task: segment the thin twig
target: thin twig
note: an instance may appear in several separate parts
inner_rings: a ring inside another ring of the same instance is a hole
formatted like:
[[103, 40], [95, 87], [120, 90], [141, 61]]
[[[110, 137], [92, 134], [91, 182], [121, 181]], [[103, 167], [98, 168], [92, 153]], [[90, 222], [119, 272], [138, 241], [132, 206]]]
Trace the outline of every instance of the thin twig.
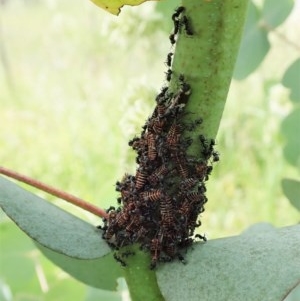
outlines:
[[57, 197], [75, 205], [76, 206], [81, 208], [97, 216], [104, 218], [108, 218], [108, 214], [104, 210], [73, 195], [56, 188], [50, 186], [37, 180], [31, 178], [26, 176], [4, 167], [0, 167], [0, 173], [14, 179], [27, 184]]
[[280, 32], [274, 28], [270, 26], [270, 25], [263, 21], [260, 23], [260, 27], [265, 29], [267, 32], [271, 32], [278, 36], [278, 38], [284, 41], [288, 45], [292, 47], [297, 51], [299, 51], [300, 49], [300, 45], [291, 40], [284, 34]]

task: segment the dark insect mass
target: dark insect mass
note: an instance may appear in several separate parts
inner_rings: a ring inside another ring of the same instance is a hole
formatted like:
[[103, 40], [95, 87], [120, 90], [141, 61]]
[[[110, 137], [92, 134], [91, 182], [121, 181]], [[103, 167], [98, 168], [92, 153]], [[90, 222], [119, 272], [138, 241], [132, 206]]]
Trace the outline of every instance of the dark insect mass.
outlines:
[[[181, 253], [185, 251], [194, 241], [193, 236], [196, 228], [200, 226], [199, 216], [204, 210], [204, 205], [207, 201], [205, 184], [212, 170], [212, 163], [219, 161], [219, 153], [214, 150], [215, 141], [206, 137], [202, 134], [193, 139], [188, 136], [190, 132], [195, 130], [204, 123], [202, 117], [193, 117], [193, 121], [186, 123], [187, 115], [193, 116], [184, 110], [192, 91], [183, 74], [175, 76], [171, 69], [173, 52], [167, 55], [167, 80], [177, 82], [171, 90], [167, 87], [163, 87], [155, 99], [156, 106], [152, 114], [145, 123], [139, 136], [133, 138], [128, 144], [137, 154], [136, 161], [138, 165], [135, 175], [125, 174], [122, 180], [116, 182], [116, 191], [121, 194], [117, 199], [119, 207], [116, 208], [112, 206], [107, 209], [108, 218], [103, 219], [103, 226], [97, 226], [102, 230], [103, 236], [111, 248], [118, 250], [122, 247], [138, 243], [142, 250], [149, 252], [151, 259], [150, 268], [154, 269], [159, 262], [168, 262], [176, 258], [185, 264], [185, 260]], [[174, 24], [174, 31], [170, 36], [171, 45], [175, 44], [177, 35], [180, 31], [179, 27], [183, 26], [187, 35], [193, 34], [189, 22], [185, 15], [185, 8], [181, 6], [177, 8], [172, 16]], [[124, 253], [120, 251], [113, 256], [122, 266], [126, 266], [124, 258], [134, 254], [130, 252]], [[198, 146], [199, 150], [198, 156], [191, 156], [186, 152], [192, 143]], [[206, 241], [206, 237], [196, 233], [196, 238]]]

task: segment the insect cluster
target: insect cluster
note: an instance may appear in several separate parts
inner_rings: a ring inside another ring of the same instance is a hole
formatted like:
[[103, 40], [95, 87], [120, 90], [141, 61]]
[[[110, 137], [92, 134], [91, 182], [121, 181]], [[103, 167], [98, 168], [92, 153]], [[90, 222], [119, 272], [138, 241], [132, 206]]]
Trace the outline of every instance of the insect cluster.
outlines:
[[[189, 246], [193, 241], [192, 237], [196, 228], [202, 224], [197, 218], [204, 210], [204, 205], [207, 200], [205, 193], [205, 182], [212, 170], [212, 163], [219, 160], [218, 153], [214, 151], [214, 140], [208, 139], [201, 134], [194, 143], [200, 143], [201, 154], [196, 158], [187, 154], [187, 150], [193, 141], [187, 137], [188, 132], [193, 130], [203, 122], [201, 118], [189, 124], [183, 123], [184, 108], [192, 91], [183, 75], [178, 75], [176, 92], [170, 91], [168, 87], [163, 87], [156, 98], [156, 106], [152, 114], [148, 119], [142, 129], [140, 136], [132, 139], [129, 144], [137, 154], [136, 161], [138, 165], [135, 175], [125, 174], [122, 180], [116, 183], [116, 189], [120, 194], [118, 208], [111, 207], [107, 210], [108, 218], [104, 219], [103, 234], [103, 238], [115, 249], [138, 242], [142, 248], [150, 252], [151, 258], [151, 269], [154, 269], [158, 261], [170, 261], [176, 257], [183, 261], [180, 250]], [[184, 9], [179, 7], [173, 16], [175, 27], [174, 33], [177, 34], [176, 23]], [[115, 254], [115, 258], [125, 267], [125, 261]], [[170, 68], [172, 57], [169, 53], [167, 61]], [[198, 235], [199, 238], [206, 240], [204, 236]]]

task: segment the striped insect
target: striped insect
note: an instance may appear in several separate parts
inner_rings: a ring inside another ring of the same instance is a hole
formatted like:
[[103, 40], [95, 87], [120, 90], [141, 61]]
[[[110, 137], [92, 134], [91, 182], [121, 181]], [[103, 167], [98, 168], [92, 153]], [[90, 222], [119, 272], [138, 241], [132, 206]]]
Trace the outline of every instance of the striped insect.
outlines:
[[189, 178], [182, 180], [179, 187], [180, 187], [180, 190], [185, 191], [191, 190], [195, 188], [195, 187], [199, 182], [199, 180], [193, 177], [191, 178]]
[[135, 186], [137, 190], [142, 189], [145, 184], [147, 180], [147, 173], [143, 168], [139, 167], [137, 170], [135, 178], [136, 185]]
[[146, 191], [141, 194], [144, 201], [150, 201], [154, 202], [158, 201], [164, 197], [164, 194], [161, 189], [153, 189], [155, 190], [147, 191]]
[[147, 136], [148, 152], [148, 157], [150, 161], [152, 161], [156, 159], [157, 155], [157, 151], [155, 141], [155, 135], [152, 133], [148, 132]]
[[192, 203], [200, 203], [202, 204], [204, 200], [204, 198], [203, 194], [202, 194], [198, 192], [190, 192], [185, 195], [185, 198]]
[[189, 217], [189, 215], [191, 211], [193, 208], [192, 204], [193, 204], [190, 200], [186, 199], [185, 199], [183, 203], [182, 203], [180, 208], [179, 208], [177, 212], [181, 215], [182, 219], [183, 220], [187, 221]]
[[189, 171], [188, 166], [186, 160], [186, 159], [183, 155], [175, 154], [175, 156], [174, 158], [176, 163], [176, 167], [181, 177], [186, 178], [190, 177], [189, 176]]
[[[164, 125], [165, 125], [165, 120], [160, 118], [155, 118], [153, 122], [152, 129], [156, 134], [158, 134], [162, 133]], [[159, 115], [160, 117], [161, 112], [160, 110], [158, 117]], [[162, 106], [161, 104], [160, 107]]]
[[175, 219], [174, 214], [174, 210], [172, 202], [172, 198], [168, 196], [167, 196], [160, 202], [160, 206], [161, 222], [162, 226], [166, 229], [171, 228], [174, 226], [174, 221]]
[[166, 142], [169, 148], [172, 149], [177, 149], [180, 140], [181, 132], [181, 125], [175, 122], [171, 125], [171, 126], [169, 130], [166, 138]]
[[127, 211], [123, 209], [123, 210], [118, 213], [116, 217], [115, 221], [118, 226], [118, 227], [123, 228], [126, 226], [127, 222], [128, 221], [130, 217]]
[[150, 251], [151, 259], [150, 269], [154, 269], [156, 266], [157, 262], [159, 259], [161, 251], [161, 243], [159, 239], [157, 238], [153, 238], [151, 241], [150, 247]]
[[205, 180], [205, 179], [207, 175], [207, 171], [208, 167], [206, 163], [204, 162], [200, 162], [195, 164], [195, 174], [197, 178], [198, 176], [199, 181], [201, 181]]
[[158, 184], [168, 172], [172, 171], [170, 170], [169, 170], [166, 164], [162, 164], [161, 166], [154, 170], [154, 172], [148, 177], [148, 181], [150, 184], [154, 186]]
[[130, 221], [127, 225], [125, 229], [126, 231], [126, 232], [130, 233], [134, 233], [138, 231], [139, 231], [140, 227], [139, 223], [140, 221], [140, 217], [136, 215], [132, 217]]

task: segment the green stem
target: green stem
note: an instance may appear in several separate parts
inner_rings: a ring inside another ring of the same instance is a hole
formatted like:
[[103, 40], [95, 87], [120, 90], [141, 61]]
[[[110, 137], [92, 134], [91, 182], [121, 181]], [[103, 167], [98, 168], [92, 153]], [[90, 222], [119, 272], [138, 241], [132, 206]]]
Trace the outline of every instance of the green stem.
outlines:
[[[203, 118], [203, 124], [193, 133], [188, 133], [193, 140], [198, 142], [196, 136], [200, 133], [209, 138], [215, 138], [218, 130], [225, 104], [228, 91], [240, 43], [247, 9], [248, 0], [183, 0], [182, 4], [185, 8], [185, 14], [190, 22], [193, 32], [193, 36], [186, 35], [183, 28], [176, 44], [176, 51], [174, 56], [173, 69], [173, 74], [178, 75], [183, 74], [187, 82], [191, 85], [192, 93], [186, 106], [186, 111], [195, 114], [189, 114], [185, 115], [186, 123], [199, 118]], [[199, 143], [195, 143], [189, 148], [189, 154], [194, 155], [199, 154]], [[170, 84], [176, 84], [175, 81]]]
[[149, 255], [143, 251], [139, 250], [139, 246], [129, 246], [131, 247], [122, 248], [121, 252], [132, 251], [136, 252], [134, 256], [129, 256], [126, 260], [127, 266], [124, 271], [125, 278], [130, 292], [131, 300], [134, 301], [146, 300], [149, 301], [164, 301], [163, 297], [158, 286], [155, 271], [149, 269], [150, 263], [150, 259]]
[[[245, 18], [248, 0], [183, 0], [184, 13], [190, 21], [194, 34], [188, 37], [182, 29], [177, 42], [173, 65], [173, 75], [170, 87], [176, 89], [179, 74], [184, 74], [186, 81], [190, 84], [192, 93], [186, 106], [186, 111], [194, 114], [185, 114], [185, 123], [202, 117], [204, 121], [197, 131], [187, 133], [196, 142], [189, 149], [190, 155], [198, 156], [200, 144], [197, 137], [200, 133], [211, 139], [216, 136], [222, 115], [238, 51]], [[148, 300], [159, 301], [164, 300], [159, 289], [154, 271], [149, 270], [149, 255], [135, 249], [136, 255], [128, 258], [128, 265], [125, 269], [125, 276], [131, 295], [132, 301]]]

